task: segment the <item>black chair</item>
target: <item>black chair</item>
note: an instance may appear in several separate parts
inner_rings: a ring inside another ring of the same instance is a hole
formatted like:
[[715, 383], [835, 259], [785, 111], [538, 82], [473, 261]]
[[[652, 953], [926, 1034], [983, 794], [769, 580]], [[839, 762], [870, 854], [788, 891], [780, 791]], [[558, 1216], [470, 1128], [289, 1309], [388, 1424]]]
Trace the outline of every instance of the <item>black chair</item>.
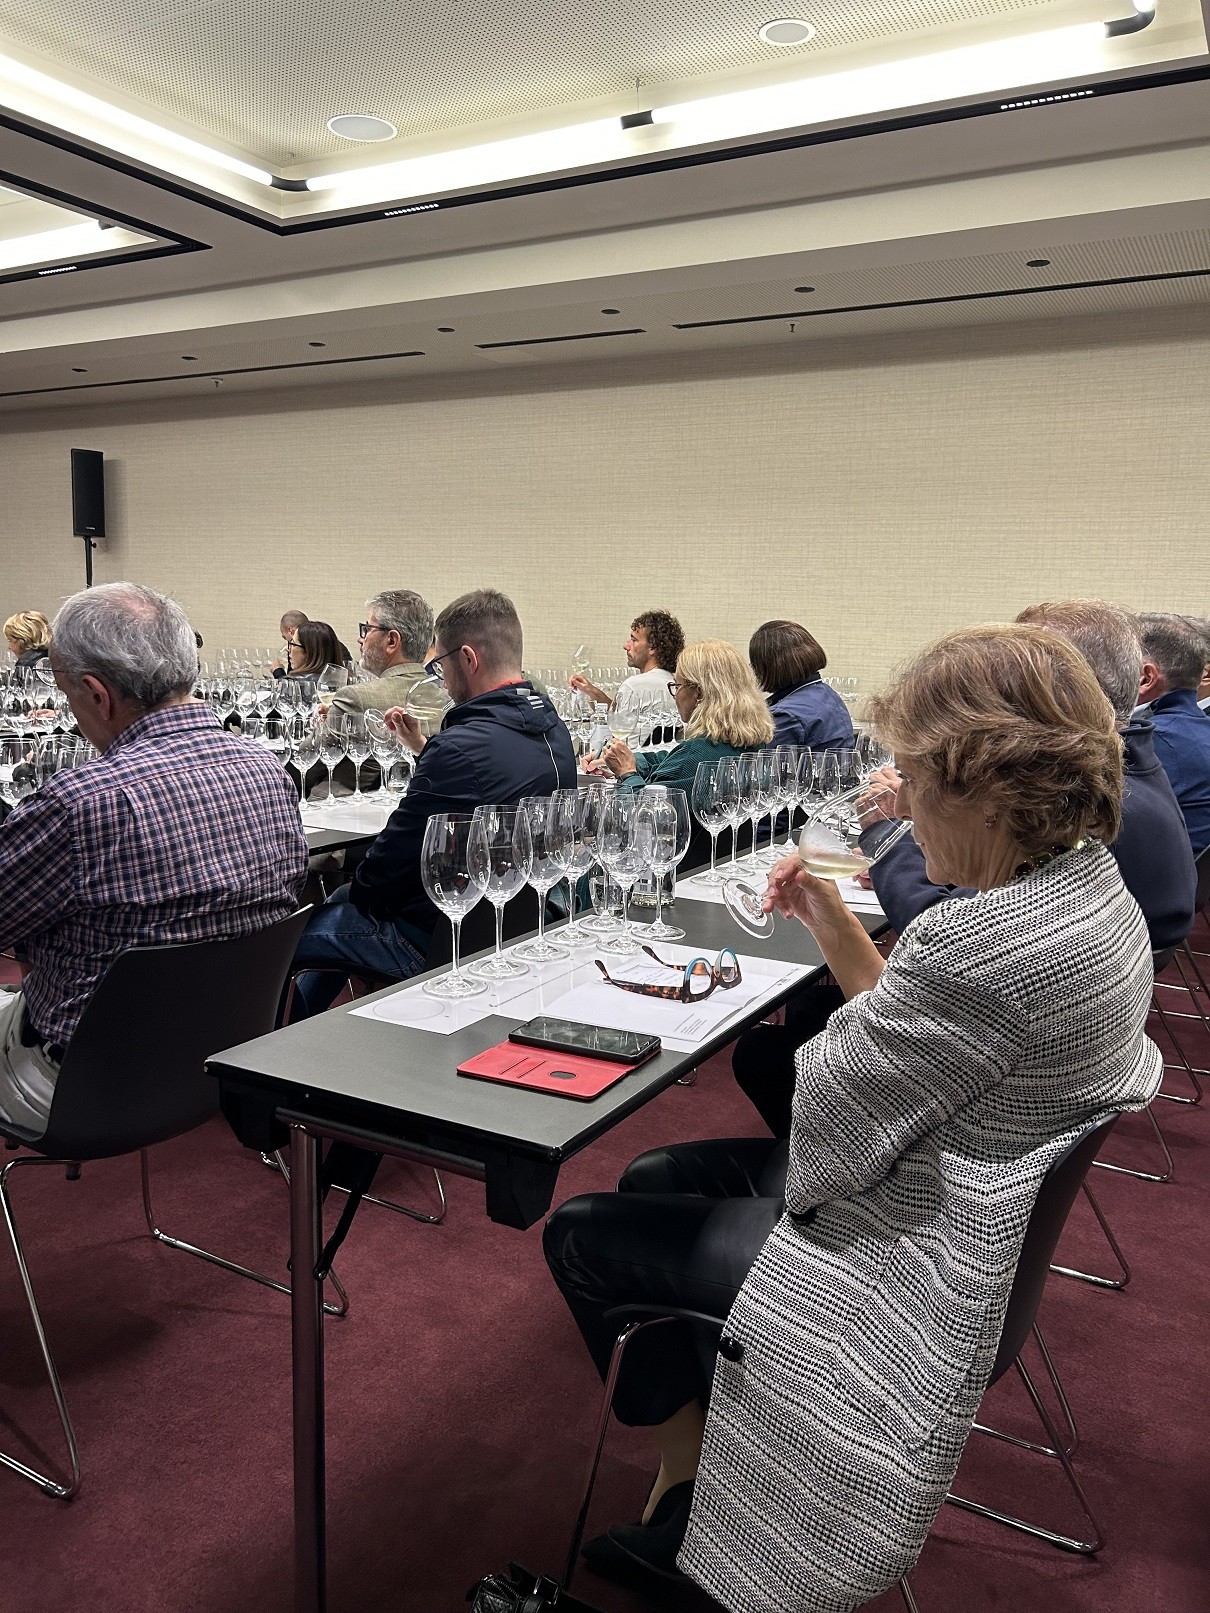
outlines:
[[[1164, 1161], [1163, 1172], [1148, 1171], [1098, 1159], [1092, 1161], [1096, 1168], [1159, 1183], [1166, 1183], [1172, 1180], [1174, 1173], [1174, 1164], [1170, 1150], [1153, 1110], [1154, 1098], [1143, 1111], [1159, 1145]], [[1175, 948], [1152, 951], [1153, 967], [1153, 976], [1158, 976], [1172, 960]], [[1164, 1016], [1158, 1005], [1153, 986], [1152, 1007], [1157, 1010], [1163, 1024]], [[1196, 1102], [1200, 1100], [1200, 1087], [1198, 1087], [1198, 1098], [1180, 1101]], [[1196, 1078], [1190, 1070], [1190, 1075], [1196, 1087]]]
[[[1210, 989], [1197, 958], [1203, 955], [1194, 951], [1187, 935], [1178, 946], [1156, 956], [1156, 981], [1152, 1004], [1179, 1060], [1179, 1065], [1166, 1064], [1164, 1068], [1181, 1072], [1192, 1087], [1193, 1096], [1162, 1090], [1156, 1095], [1166, 1100], [1196, 1106], [1202, 1102], [1203, 1092], [1200, 1077], [1210, 1076], [1210, 1070], [1193, 1066], [1173, 1021], [1199, 1021], [1205, 1034], [1210, 1035]], [[1210, 845], [1196, 857], [1197, 882], [1194, 913], [1195, 921], [1210, 909]], [[1160, 995], [1161, 991], [1177, 991], [1186, 993], [1191, 1012], [1166, 1011]], [[1180, 978], [1179, 982], [1159, 980], [1161, 969], [1173, 961]]]
[[[1071, 1462], [1079, 1439], [1071, 1408], [1036, 1320], [1050, 1262], [1070, 1210], [1094, 1156], [1117, 1119], [1116, 1115], [1087, 1127], [1050, 1167], [1041, 1184], [1024, 1238], [988, 1388], [1015, 1366], [1052, 1444], [1043, 1445], [1021, 1440], [975, 1422], [973, 1430], [1058, 1460], [1094, 1533], [1091, 1542], [1064, 1535], [950, 1493], [946, 1501], [1073, 1552], [1090, 1556], [1101, 1549], [1105, 1541]], [[620, 1326], [608, 1369], [581, 1505], [574, 1527], [562, 1581], [565, 1587], [571, 1583], [587, 1521], [617, 1382], [627, 1345], [640, 1330], [678, 1320], [705, 1331], [723, 1332], [727, 1320], [688, 1309], [638, 1305], [613, 1309], [605, 1316]], [[1064, 1443], [1020, 1356], [1029, 1336], [1035, 1338], [1070, 1432], [1070, 1443]], [[908, 1613], [919, 1613], [906, 1575], [898, 1583]]]
[[[0, 1168], [0, 1202], [70, 1456], [72, 1480], [64, 1485], [0, 1451], [0, 1462], [54, 1497], [71, 1498], [80, 1485], [78, 1447], [18, 1233], [8, 1185], [9, 1174], [28, 1165], [64, 1166], [69, 1180], [78, 1179], [82, 1162], [140, 1152], [144, 1211], [149, 1232], [158, 1241], [288, 1295], [291, 1286], [160, 1231], [151, 1203], [148, 1148], [202, 1126], [219, 1112], [219, 1086], [203, 1069], [212, 1054], [271, 1032], [286, 973], [310, 911], [306, 908], [254, 934], [236, 939], [126, 951], [115, 959], [88, 1004], [61, 1064], [46, 1132], [35, 1138], [6, 1126], [9, 1145], [31, 1149]], [[329, 1311], [343, 1315], [348, 1300], [336, 1284], [342, 1303]]]

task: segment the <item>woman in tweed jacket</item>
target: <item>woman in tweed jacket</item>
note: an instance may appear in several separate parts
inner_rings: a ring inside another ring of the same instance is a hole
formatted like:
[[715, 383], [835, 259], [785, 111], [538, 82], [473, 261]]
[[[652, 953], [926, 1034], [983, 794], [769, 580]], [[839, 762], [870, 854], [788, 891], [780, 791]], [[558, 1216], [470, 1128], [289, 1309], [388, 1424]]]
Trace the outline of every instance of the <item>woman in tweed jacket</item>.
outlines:
[[931, 879], [976, 888], [975, 898], [931, 908], [907, 927], [885, 965], [835, 890], [788, 859], [773, 870], [766, 905], [809, 926], [848, 1001], [799, 1053], [791, 1140], [683, 1144], [636, 1160], [613, 1193], [572, 1200], [547, 1223], [547, 1258], [599, 1369], [607, 1365], [614, 1328], [603, 1316], [613, 1305], [666, 1303], [727, 1318], [717, 1358], [677, 1323], [637, 1337], [614, 1403], [621, 1421], [653, 1427], [662, 1463], [643, 1524], [615, 1526], [586, 1552], [603, 1570], [622, 1562], [688, 1575], [735, 1613], [844, 1613], [878, 1594], [914, 1563], [954, 1473], [992, 1365], [1025, 1227], [1045, 1171], [1089, 1122], [1148, 1102], [1160, 1084], [1161, 1058], [1144, 1033], [1152, 976], [1146, 925], [1103, 844], [1117, 833], [1122, 755], [1112, 712], [1082, 658], [1064, 639], [1037, 628], [1013, 625], [957, 633], [927, 652], [877, 704], [877, 723], [894, 749]]

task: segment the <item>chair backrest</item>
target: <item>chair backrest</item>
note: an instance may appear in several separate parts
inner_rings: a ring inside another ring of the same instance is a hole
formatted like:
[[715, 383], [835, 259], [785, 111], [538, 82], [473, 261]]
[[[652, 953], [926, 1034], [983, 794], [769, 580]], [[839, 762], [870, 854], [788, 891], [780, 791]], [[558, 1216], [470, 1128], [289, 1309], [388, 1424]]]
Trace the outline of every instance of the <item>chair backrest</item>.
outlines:
[[133, 1151], [183, 1133], [203, 1123], [218, 1111], [218, 1083], [204, 1072], [204, 1062], [215, 1053], [272, 1031], [286, 975], [311, 910], [306, 908], [246, 937], [131, 950], [118, 955], [93, 994], [63, 1059], [46, 1132], [34, 1145], [42, 1154], [80, 1159], [103, 1158]]
[[1095, 1156], [1118, 1117], [1116, 1113], [1108, 1119], [1088, 1126], [1050, 1167], [1041, 1184], [1026, 1231], [1008, 1303], [997, 1354], [989, 1382], [993, 1383], [1012, 1365], [1033, 1327], [1054, 1252], [1074, 1201]]
[[[460, 940], [460, 956], [464, 958], [477, 951], [493, 946], [495, 939], [495, 911], [490, 903], [482, 898], [463, 919]], [[503, 939], [506, 943], [537, 929], [538, 920], [538, 894], [532, 887], [527, 885], [504, 909]], [[452, 929], [447, 919], [441, 917], [433, 934], [425, 959], [425, 969], [432, 969], [449, 965], [452, 961]]]

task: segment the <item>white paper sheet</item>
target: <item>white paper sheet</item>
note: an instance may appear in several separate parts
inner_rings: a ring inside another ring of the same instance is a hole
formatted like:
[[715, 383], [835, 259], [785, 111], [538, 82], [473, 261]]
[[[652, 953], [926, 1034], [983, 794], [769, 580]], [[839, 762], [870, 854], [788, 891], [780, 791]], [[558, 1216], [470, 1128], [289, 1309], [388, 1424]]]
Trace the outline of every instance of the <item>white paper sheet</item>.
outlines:
[[384, 828], [393, 808], [392, 804], [368, 800], [354, 806], [349, 799], [337, 799], [332, 807], [309, 803], [300, 808], [304, 830], [323, 830], [328, 829], [351, 830], [375, 836]]

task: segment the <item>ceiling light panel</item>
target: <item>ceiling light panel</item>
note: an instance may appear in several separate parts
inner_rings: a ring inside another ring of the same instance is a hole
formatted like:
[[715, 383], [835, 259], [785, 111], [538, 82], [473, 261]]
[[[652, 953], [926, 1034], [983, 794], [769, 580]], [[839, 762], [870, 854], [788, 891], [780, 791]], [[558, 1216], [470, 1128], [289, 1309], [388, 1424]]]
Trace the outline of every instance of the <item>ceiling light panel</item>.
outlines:
[[546, 114], [587, 101], [635, 95], [635, 76], [643, 78], [640, 97], [715, 75], [774, 68], [836, 49], [892, 43], [940, 28], [1015, 19], [1026, 30], [1072, 14], [1072, 0], [834, 0], [812, 17], [817, 35], [792, 51], [762, 42], [757, 32], [776, 12], [767, 0], [632, 0], [623, 8], [602, 0], [483, 0], [473, 10], [473, 28], [459, 0], [356, 0], [49, 0], [0, 0], [0, 36], [102, 86], [110, 98], [129, 97], [219, 141], [252, 152], [274, 167], [349, 154], [349, 144], [327, 130], [326, 119], [342, 109], [366, 109], [396, 125], [402, 139], [424, 138], [511, 118]]

